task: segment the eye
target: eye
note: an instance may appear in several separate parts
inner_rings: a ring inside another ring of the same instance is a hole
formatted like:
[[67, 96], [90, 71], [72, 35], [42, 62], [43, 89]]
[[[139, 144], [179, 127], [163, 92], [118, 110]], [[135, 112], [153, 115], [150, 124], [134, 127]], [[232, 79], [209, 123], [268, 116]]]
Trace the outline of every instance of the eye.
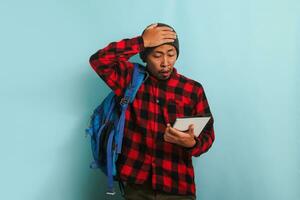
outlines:
[[162, 55], [160, 54], [154, 54], [153, 56], [154, 58], [158, 58]]
[[171, 57], [175, 56], [175, 54], [168, 54], [169, 57]]

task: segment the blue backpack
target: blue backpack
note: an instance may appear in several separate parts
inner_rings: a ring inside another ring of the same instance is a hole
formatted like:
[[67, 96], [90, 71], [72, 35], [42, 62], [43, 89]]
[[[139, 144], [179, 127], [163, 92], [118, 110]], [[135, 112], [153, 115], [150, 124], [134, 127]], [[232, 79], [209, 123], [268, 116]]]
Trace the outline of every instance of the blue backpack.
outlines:
[[110, 93], [94, 111], [91, 117], [90, 124], [85, 133], [91, 137], [91, 144], [92, 152], [94, 160], [89, 167], [94, 168], [100, 168], [102, 172], [104, 172], [107, 177], [108, 185], [108, 190], [106, 194], [113, 195], [115, 194], [113, 183], [117, 178], [116, 163], [118, 156], [121, 152], [123, 136], [125, 121], [125, 114], [129, 103], [132, 103], [138, 90], [142, 83], [145, 77], [146, 72], [144, 68], [135, 63], [131, 82], [129, 86], [127, 87], [123, 98], [119, 100], [113, 91]]

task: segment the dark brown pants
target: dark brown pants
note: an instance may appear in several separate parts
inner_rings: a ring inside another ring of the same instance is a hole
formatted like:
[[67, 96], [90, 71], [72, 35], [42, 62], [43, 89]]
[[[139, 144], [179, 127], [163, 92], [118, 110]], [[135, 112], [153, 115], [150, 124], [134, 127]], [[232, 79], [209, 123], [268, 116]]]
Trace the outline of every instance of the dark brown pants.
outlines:
[[125, 184], [124, 193], [125, 193], [124, 198], [127, 200], [196, 200], [195, 196], [191, 195], [183, 196], [185, 195], [177, 195], [154, 191], [151, 186], [151, 183], [148, 182], [141, 185], [129, 183]]

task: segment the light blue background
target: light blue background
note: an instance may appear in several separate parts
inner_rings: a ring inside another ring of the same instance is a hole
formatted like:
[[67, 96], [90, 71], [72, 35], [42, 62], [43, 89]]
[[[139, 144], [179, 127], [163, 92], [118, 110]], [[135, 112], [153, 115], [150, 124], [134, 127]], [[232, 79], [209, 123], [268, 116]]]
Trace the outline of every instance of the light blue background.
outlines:
[[52, 1], [48, 0], [6, 1], [0, 2], [0, 68], [0, 93], [1, 97], [0, 110], [1, 135], [0, 142], [0, 199], [13, 200], [87, 200], [104, 199], [103, 194], [106, 188], [105, 178], [97, 171], [90, 170], [88, 166], [91, 159], [89, 140], [84, 137], [84, 130], [91, 112], [109, 90], [88, 65], [89, 56], [110, 42], [139, 35], [148, 24], [159, 21], [172, 25], [178, 33], [180, 44], [180, 56], [176, 66], [181, 73], [203, 83], [215, 120], [216, 140], [211, 151], [194, 160], [198, 200], [300, 200], [300, 138], [299, 133], [300, 109], [299, 99], [300, 69], [300, 39], [300, 4], [298, 0], [212, 0], [208, 1], [192, 0], [183, 1], [167, 0], [142, 1], [138, 0], [116, 1], [76, 0]]

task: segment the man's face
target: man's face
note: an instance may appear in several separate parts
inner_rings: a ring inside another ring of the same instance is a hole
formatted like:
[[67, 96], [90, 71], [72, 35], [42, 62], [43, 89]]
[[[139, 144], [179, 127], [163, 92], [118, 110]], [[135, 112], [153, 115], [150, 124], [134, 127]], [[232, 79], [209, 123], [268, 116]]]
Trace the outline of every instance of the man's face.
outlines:
[[175, 47], [171, 45], [167, 44], [162, 45], [155, 48], [148, 54], [146, 59], [147, 67], [151, 74], [157, 78], [157, 79], [164, 80], [168, 79], [172, 73], [175, 62], [176, 62], [177, 54]]

